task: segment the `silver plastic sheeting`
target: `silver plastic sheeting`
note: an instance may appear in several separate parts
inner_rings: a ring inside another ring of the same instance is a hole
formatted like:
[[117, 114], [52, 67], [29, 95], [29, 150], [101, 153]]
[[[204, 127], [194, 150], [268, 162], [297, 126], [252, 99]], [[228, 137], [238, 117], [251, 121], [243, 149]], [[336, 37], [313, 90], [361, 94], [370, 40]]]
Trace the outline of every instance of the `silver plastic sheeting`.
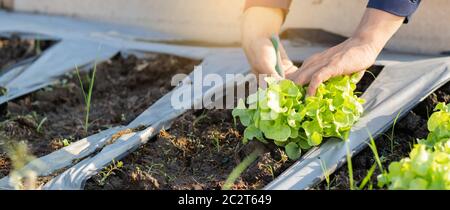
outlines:
[[54, 82], [56, 78], [72, 70], [77, 66], [83, 66], [108, 59], [120, 51], [133, 51], [154, 52], [170, 54], [195, 59], [202, 59], [208, 55], [215, 52], [226, 52], [233, 49], [221, 48], [210, 48], [190, 46], [178, 46], [156, 43], [151, 43], [157, 41], [171, 41], [178, 40], [176, 37], [166, 34], [144, 30], [128, 26], [76, 20], [71, 18], [24, 14], [18, 13], [11, 13], [0, 11], [0, 34], [7, 36], [14, 32], [20, 35], [30, 38], [60, 40], [47, 50], [31, 65], [7, 75], [8, 80], [3, 79], [1, 75], [0, 81], [4, 81], [1, 85], [7, 89], [7, 94], [0, 97], [0, 104], [36, 90], [46, 86]]
[[[450, 80], [450, 57], [445, 58], [432, 59], [405, 63], [399, 63], [386, 66], [377, 78], [362, 96], [366, 100], [365, 109], [365, 113], [357, 123], [353, 126], [348, 141], [344, 141], [335, 139], [328, 141], [319, 147], [310, 151], [306, 154], [297, 162], [283, 173], [275, 180], [264, 188], [268, 190], [283, 190], [290, 189], [294, 190], [307, 189], [313, 186], [325, 178], [324, 174], [333, 172], [341, 165], [346, 162], [347, 146], [353, 155], [365, 148], [370, 140], [370, 135], [375, 136], [380, 135], [391, 126], [394, 120], [399, 113], [406, 113], [430, 94]], [[329, 171], [325, 173], [322, 168], [322, 163]]]
[[[49, 85], [60, 76], [71, 70], [76, 66], [87, 67], [107, 59], [119, 52], [139, 53], [144, 52], [162, 53], [196, 59], [204, 59], [201, 65], [204, 77], [209, 73], [215, 73], [226, 79], [225, 74], [248, 74], [250, 68], [241, 49], [234, 48], [214, 48], [171, 45], [151, 42], [158, 41], [175, 41], [177, 37], [126, 26], [75, 20], [70, 18], [0, 12], [0, 35], [15, 32], [32, 37], [61, 40], [36, 59], [22, 62], [0, 76], [0, 86], [5, 86], [8, 90], [7, 95], [0, 97], [0, 104]], [[62, 169], [67, 169], [45, 185], [43, 189], [82, 189], [85, 181], [95, 174], [113, 160], [118, 160], [133, 151], [164, 128], [169, 128], [172, 121], [187, 110], [174, 109], [170, 104], [172, 95], [188, 88], [192, 88], [192, 84], [183, 84], [160, 99], [128, 125], [115, 127], [77, 141], [68, 146], [31, 162], [21, 170], [33, 170], [38, 176], [46, 176]], [[409, 99], [422, 98], [443, 83], [438, 82], [448, 80], [448, 71], [445, 59], [424, 60], [427, 56], [408, 55], [389, 52], [382, 52], [376, 64], [386, 65], [386, 69], [364, 95], [366, 99], [366, 113], [353, 130], [350, 141], [350, 147], [355, 153], [365, 146], [362, 142], [367, 141], [367, 133], [362, 132], [367, 127], [374, 135], [389, 127], [391, 117], [400, 109], [406, 111], [413, 107], [418, 101]], [[343, 142], [331, 140], [319, 148], [309, 152], [300, 161], [267, 187], [267, 189], [305, 189], [321, 179], [321, 168], [314, 164], [319, 156], [332, 171], [341, 163]], [[235, 85], [234, 79], [229, 79], [224, 82], [210, 87], [202, 87], [200, 96], [193, 94], [190, 105], [195, 106], [205, 98], [217, 93], [223, 93], [223, 88], [229, 89]], [[293, 60], [299, 62], [313, 54], [322, 51], [325, 47], [295, 47], [286, 42], [286, 49]], [[112, 136], [118, 132], [127, 129], [133, 129], [142, 125], [146, 126], [144, 130], [128, 133], [111, 143]], [[0, 180], [0, 189], [12, 189], [10, 177], [5, 177]], [[398, 72], [409, 72], [396, 81], [395, 77]], [[196, 70], [189, 77], [195, 77]], [[224, 95], [214, 95], [218, 99]], [[391, 85], [385, 87], [386, 82]], [[418, 60], [422, 61], [403, 63]]]

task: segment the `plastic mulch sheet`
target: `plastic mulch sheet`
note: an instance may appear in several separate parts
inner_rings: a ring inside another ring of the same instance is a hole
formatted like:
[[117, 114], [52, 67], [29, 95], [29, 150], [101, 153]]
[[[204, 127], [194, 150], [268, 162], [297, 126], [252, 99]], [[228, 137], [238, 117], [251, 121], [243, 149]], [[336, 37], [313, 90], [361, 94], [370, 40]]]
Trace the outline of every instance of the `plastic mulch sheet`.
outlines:
[[[58, 40], [60, 41], [33, 61], [23, 62], [0, 76], [0, 85], [7, 88], [7, 94], [0, 97], [0, 104], [16, 98], [51, 84], [67, 72], [73, 70], [75, 66], [86, 67], [109, 58], [119, 52], [137, 53], [148, 52], [170, 54], [189, 58], [202, 59], [201, 69], [197, 69], [189, 76], [193, 77], [202, 70], [202, 78], [213, 72], [226, 79], [225, 74], [249, 74], [249, 66], [242, 51], [236, 48], [214, 48], [163, 44], [154, 42], [178, 40], [177, 37], [126, 26], [76, 20], [70, 18], [0, 12], [0, 34], [7, 35], [13, 32], [26, 36]], [[401, 109], [404, 114], [421, 100], [450, 79], [450, 58], [439, 58], [383, 52], [376, 63], [386, 66], [383, 71], [363, 96], [366, 100], [364, 115], [352, 130], [349, 142], [331, 140], [305, 154], [300, 160], [265, 188], [268, 189], [305, 189], [323, 179], [320, 161], [326, 162], [326, 167], [333, 171], [345, 161], [346, 143], [353, 154], [365, 147], [370, 133], [375, 136], [381, 133], [391, 125], [394, 118]], [[68, 146], [33, 161], [21, 170], [33, 169], [40, 177], [62, 170], [64, 171], [44, 185], [43, 189], [82, 189], [85, 182], [113, 160], [117, 160], [125, 156], [143, 144], [163, 128], [168, 129], [172, 121], [187, 110], [171, 107], [171, 96], [188, 88], [192, 88], [192, 84], [182, 84], [161, 98], [128, 125], [111, 128], [73, 143]], [[235, 79], [229, 79], [210, 87], [201, 87], [199, 96], [194, 93], [189, 103], [193, 106], [204, 98], [231, 88], [235, 85]], [[299, 62], [311, 55], [324, 49], [323, 47], [293, 47], [286, 41], [286, 49], [293, 60]], [[112, 136], [119, 131], [129, 128], [135, 128], [143, 125], [145, 129], [124, 135], [112, 142]], [[0, 189], [12, 189], [9, 177], [5, 177], [0, 180]], [[214, 98], [222, 97], [216, 94]]]

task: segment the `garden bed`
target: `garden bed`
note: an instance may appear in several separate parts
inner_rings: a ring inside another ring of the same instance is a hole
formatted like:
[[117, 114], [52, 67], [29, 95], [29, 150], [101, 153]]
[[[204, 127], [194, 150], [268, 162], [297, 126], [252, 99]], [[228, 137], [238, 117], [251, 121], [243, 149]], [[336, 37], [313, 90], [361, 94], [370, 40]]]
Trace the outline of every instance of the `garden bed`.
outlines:
[[[375, 143], [384, 169], [387, 169], [390, 163], [394, 161], [398, 161], [404, 157], [408, 157], [413, 145], [417, 143], [417, 139], [421, 139], [426, 138], [428, 134], [427, 125], [428, 118], [433, 112], [434, 107], [440, 102], [450, 103], [450, 82], [442, 87], [427, 97], [427, 98], [406, 114], [403, 118], [396, 121], [393, 127], [375, 139]], [[352, 158], [352, 168], [355, 183], [358, 187], [367, 174], [369, 170], [375, 162], [374, 154], [370, 148], [368, 147]], [[330, 176], [330, 183], [329, 185], [324, 181], [313, 189], [350, 190], [350, 183], [348, 165], [346, 164]], [[377, 189], [377, 177], [380, 173], [377, 167], [372, 176], [370, 176], [370, 180], [364, 189]]]
[[[289, 160], [283, 149], [272, 144], [264, 145], [255, 140], [245, 145], [242, 142], [244, 127], [238, 123], [235, 127], [230, 110], [222, 110], [218, 109], [210, 110], [189, 111], [176, 119], [169, 130], [160, 132], [158, 136], [148, 142], [139, 149], [122, 160], [123, 166], [119, 167], [109, 166], [88, 181], [85, 188], [89, 190], [132, 189], [163, 189], [190, 190], [221, 189], [231, 171], [248, 155], [258, 147], [264, 147], [264, 153], [247, 169], [233, 185], [232, 189], [260, 189], [272, 181], [286, 169], [295, 162]], [[374, 76], [378, 75], [383, 67], [376, 66], [370, 69], [371, 74], [366, 73], [358, 85], [357, 90], [361, 94], [374, 80]]]
[[[87, 132], [84, 128], [85, 105], [79, 79], [75, 72], [68, 74], [55, 85], [48, 87], [7, 103], [6, 114], [1, 116], [0, 131], [2, 145], [19, 142], [25, 142], [31, 154], [39, 157], [50, 153], [72, 142], [111, 127], [128, 124], [152, 104], [172, 89], [171, 80], [173, 75], [179, 73], [189, 74], [200, 61], [193, 60], [167, 55], [151, 54], [142, 59], [132, 55], [126, 57], [119, 55], [97, 66], [95, 77], [89, 118], [90, 122]], [[10, 159], [8, 158], [4, 149], [0, 147], [0, 178], [9, 174], [11, 167]], [[80, 74], [84, 89], [88, 90], [89, 82], [86, 78], [92, 75], [92, 71]]]
[[[31, 39], [22, 39], [18, 36], [14, 35], [10, 38], [0, 38], [0, 70], [3, 70], [19, 62], [36, 56], [43, 52], [46, 49], [50, 47], [53, 43], [52, 41], [39, 41]], [[2, 71], [0, 71], [1, 76]]]

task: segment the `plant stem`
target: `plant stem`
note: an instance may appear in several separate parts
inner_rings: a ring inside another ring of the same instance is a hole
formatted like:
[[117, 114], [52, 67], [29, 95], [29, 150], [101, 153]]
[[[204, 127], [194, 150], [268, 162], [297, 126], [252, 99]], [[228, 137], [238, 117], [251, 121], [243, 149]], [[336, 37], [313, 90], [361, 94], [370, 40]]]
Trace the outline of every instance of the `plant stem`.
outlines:
[[354, 185], [353, 172], [352, 161], [349, 147], [349, 143], [347, 139], [346, 145], [347, 155], [346, 154], [347, 158], [347, 162], [349, 163], [347, 163], [349, 175], [350, 189], [350, 190], [354, 190]]
[[97, 65], [95, 62], [92, 74], [93, 75], [89, 78], [88, 76], [89, 82], [89, 86], [88, 93], [85, 92], [81, 76], [80, 75], [78, 67], [76, 67], [76, 71], [78, 79], [79, 79], [80, 85], [82, 92], [85, 104], [85, 117], [84, 130], [86, 134], [88, 133], [89, 123], [89, 119], [91, 103], [93, 88], [95, 80], [96, 71], [97, 67]]
[[231, 188], [238, 177], [263, 153], [263, 150], [261, 148], [257, 148], [251, 153], [240, 163], [235, 167], [228, 177], [225, 183], [222, 188], [222, 190], [227, 190], [231, 189]]

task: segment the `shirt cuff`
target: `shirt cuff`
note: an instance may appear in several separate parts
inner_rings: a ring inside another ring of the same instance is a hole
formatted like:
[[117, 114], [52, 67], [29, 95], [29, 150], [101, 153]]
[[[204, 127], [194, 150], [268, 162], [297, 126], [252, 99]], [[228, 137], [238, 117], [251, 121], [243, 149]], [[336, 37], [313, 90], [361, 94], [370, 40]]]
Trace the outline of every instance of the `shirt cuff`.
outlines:
[[381, 10], [401, 17], [405, 17], [405, 19], [404, 23], [408, 23], [412, 15], [417, 9], [418, 8], [421, 1], [422, 0], [370, 0], [367, 6], [368, 8], [372, 8]]

